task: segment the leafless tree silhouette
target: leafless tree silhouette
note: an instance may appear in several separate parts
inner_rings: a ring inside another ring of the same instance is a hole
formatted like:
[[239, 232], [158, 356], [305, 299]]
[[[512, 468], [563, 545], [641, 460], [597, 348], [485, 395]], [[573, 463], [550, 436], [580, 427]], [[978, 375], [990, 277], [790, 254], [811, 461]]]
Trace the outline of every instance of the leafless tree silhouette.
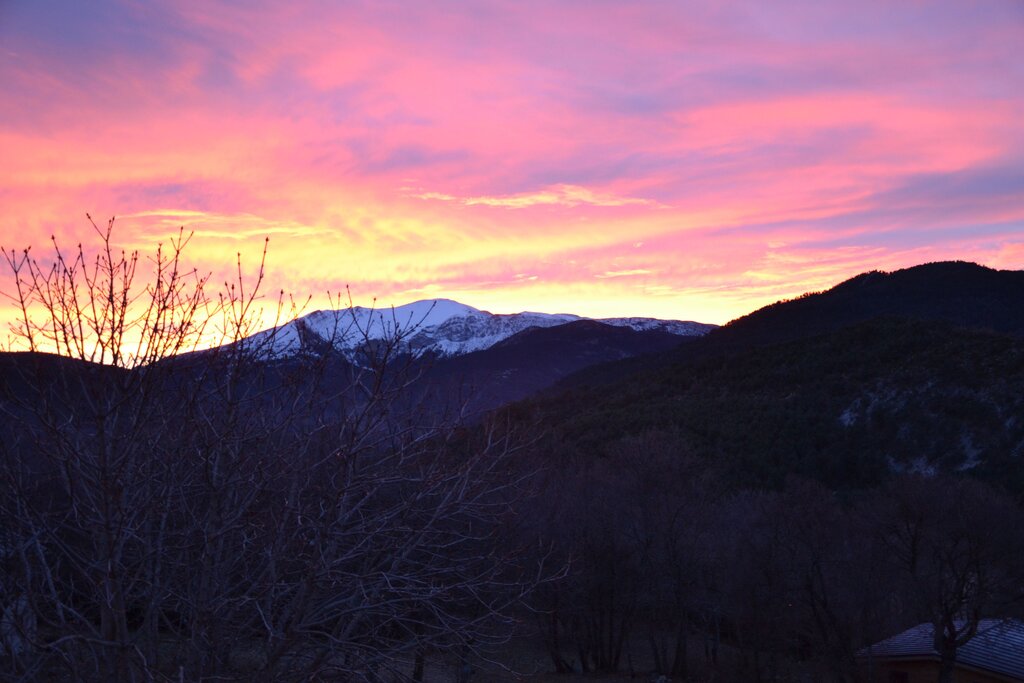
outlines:
[[[505, 636], [511, 608], [549, 572], [535, 554], [529, 566], [499, 537], [526, 477], [510, 464], [518, 441], [501, 423], [467, 431], [451, 420], [397, 403], [416, 377], [413, 366], [400, 361], [409, 326], [395, 325], [384, 339], [371, 339], [366, 328], [338, 332], [363, 334], [363, 353], [357, 361], [326, 352], [282, 359], [273, 352], [278, 327], [254, 337], [262, 315], [264, 268], [247, 281], [239, 258], [236, 278], [211, 295], [211, 277], [184, 266], [189, 236], [183, 232], [148, 259], [115, 248], [113, 221], [97, 230], [98, 250], [79, 246], [70, 256], [54, 240], [51, 254], [38, 260], [31, 251], [4, 250], [11, 298], [19, 313], [9, 348], [29, 353], [3, 353], [0, 407], [8, 432], [0, 462], [0, 537], [3, 680], [136, 681], [231, 680], [378, 680], [405, 675], [407, 663], [432, 651], [466, 652]], [[299, 308], [282, 296], [276, 300], [276, 321], [282, 324]]]

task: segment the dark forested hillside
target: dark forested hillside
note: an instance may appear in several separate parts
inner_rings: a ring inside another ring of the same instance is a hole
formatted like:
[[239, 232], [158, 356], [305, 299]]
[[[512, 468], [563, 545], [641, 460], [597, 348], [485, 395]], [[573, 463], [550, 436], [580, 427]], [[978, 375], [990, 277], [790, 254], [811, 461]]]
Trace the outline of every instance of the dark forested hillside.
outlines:
[[[942, 646], [945, 658], [976, 615], [997, 618], [1020, 616], [1020, 496], [1024, 491], [1024, 338], [940, 322], [882, 317], [805, 338], [686, 359], [603, 385], [581, 386], [509, 408], [510, 417], [542, 434], [532, 454], [543, 464], [547, 485], [527, 514], [536, 517], [536, 535], [573, 560], [571, 580], [538, 596], [539, 606], [555, 615], [544, 632], [549, 647], [572, 641], [584, 670], [615, 670], [630, 632], [646, 638], [659, 670], [685, 681], [695, 668], [725, 680], [856, 681], [858, 650], [915, 624], [941, 622], [952, 635]], [[714, 654], [719, 642], [737, 655], [730, 665]], [[573, 658], [552, 659], [555, 670], [570, 671]]]
[[796, 299], [778, 302], [741, 317], [701, 337], [688, 339], [670, 352], [625, 362], [596, 365], [566, 378], [560, 385], [566, 388], [620, 381], [638, 372], [651, 371], [672, 364], [727, 355], [758, 347], [821, 335], [881, 317], [940, 322], [959, 327], [992, 331], [1018, 336], [1024, 335], [1024, 271], [995, 270], [972, 263], [958, 261], [925, 264], [889, 273], [876, 271], [860, 274], [824, 292], [806, 294]]
[[722, 348], [745, 347], [775, 343], [823, 333], [882, 316], [895, 316], [918, 320], [943, 321], [959, 326], [1020, 335], [1024, 334], [1024, 271], [995, 270], [969, 262], [939, 262], [921, 265], [889, 273], [877, 271], [863, 273], [821, 293], [811, 293], [794, 300], [776, 303], [742, 317], [715, 331], [713, 345]]
[[[685, 681], [697, 668], [713, 680], [859, 681], [857, 653], [867, 645], [916, 624], [938, 624], [945, 630], [935, 640], [948, 682], [957, 647], [971, 639], [978, 617], [1021, 617], [1020, 498], [1024, 491], [1024, 295], [1022, 275], [954, 263], [862, 275], [825, 292], [775, 304], [665, 353], [591, 367], [567, 379], [551, 392], [507, 409], [512, 422], [529, 426], [541, 434], [532, 454], [544, 468], [547, 485], [532, 508], [538, 536], [572, 560], [571, 580], [538, 596], [539, 605], [553, 615], [544, 632], [555, 670], [616, 670], [630, 633], [644, 636], [659, 670]], [[555, 655], [566, 641], [576, 645], [575, 658]], [[731, 665], [718, 656], [719, 642], [736, 654]], [[693, 656], [693, 641], [703, 642], [703, 658]]]
[[732, 353], [698, 361], [682, 362], [598, 388], [582, 387], [517, 409], [536, 419], [542, 415], [554, 450], [599, 456], [623, 440], [651, 431], [662, 433], [680, 452], [702, 456], [722, 468], [737, 484], [778, 486], [789, 475], [796, 474], [820, 480], [831, 487], [846, 489], [876, 485], [891, 474], [906, 471], [972, 471], [1024, 487], [1019, 464], [1024, 449], [1024, 340], [990, 332], [965, 330], [944, 324], [886, 318], [798, 341]]

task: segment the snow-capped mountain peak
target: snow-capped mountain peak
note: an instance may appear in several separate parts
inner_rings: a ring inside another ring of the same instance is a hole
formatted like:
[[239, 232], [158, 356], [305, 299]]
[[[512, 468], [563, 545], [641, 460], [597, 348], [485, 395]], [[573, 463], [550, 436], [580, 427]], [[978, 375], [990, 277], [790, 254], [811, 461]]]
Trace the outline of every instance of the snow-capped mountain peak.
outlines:
[[[384, 339], [398, 340], [410, 353], [452, 356], [485, 349], [529, 327], [551, 327], [582, 319], [578, 315], [525, 312], [513, 314], [494, 314], [448, 299], [428, 299], [393, 307], [370, 308], [357, 306], [338, 310], [316, 311], [274, 329], [261, 332], [250, 338], [251, 343], [266, 344], [266, 352], [272, 357], [281, 358], [330, 347], [349, 356], [367, 342]], [[597, 320], [606, 324], [642, 331], [655, 330], [683, 336], [697, 336], [710, 331], [714, 326], [694, 322], [645, 318], [611, 318]]]
[[478, 309], [449, 299], [426, 299], [394, 307], [367, 309], [354, 307], [360, 311], [380, 319], [398, 323], [405, 329], [411, 326], [422, 327], [428, 327], [440, 324], [451, 318], [472, 316], [484, 313]]

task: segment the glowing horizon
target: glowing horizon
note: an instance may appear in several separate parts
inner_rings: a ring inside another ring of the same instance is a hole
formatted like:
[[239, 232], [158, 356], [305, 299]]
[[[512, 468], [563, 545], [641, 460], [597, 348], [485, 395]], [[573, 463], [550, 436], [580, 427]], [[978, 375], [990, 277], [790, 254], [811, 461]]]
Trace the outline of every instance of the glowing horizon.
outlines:
[[239, 253], [254, 267], [269, 235], [267, 288], [313, 298], [307, 311], [330, 306], [325, 294], [351, 288], [356, 305], [398, 305], [421, 299], [450, 298], [496, 314], [529, 310], [597, 317], [641, 316], [723, 323], [771, 302], [826, 288], [867, 269], [891, 270], [937, 260], [970, 260], [995, 268], [1024, 269], [1024, 69], [1017, 53], [1024, 42], [1024, 4], [1008, 1], [910, 3], [780, 3], [588, 2], [288, 3], [153, 3], [56, 1], [0, 4], [0, 200], [6, 210], [0, 245], [43, 248], [52, 233], [66, 245], [90, 238], [87, 211], [99, 220], [116, 214], [119, 240], [145, 253], [182, 226], [195, 232], [190, 261], [225, 278]]

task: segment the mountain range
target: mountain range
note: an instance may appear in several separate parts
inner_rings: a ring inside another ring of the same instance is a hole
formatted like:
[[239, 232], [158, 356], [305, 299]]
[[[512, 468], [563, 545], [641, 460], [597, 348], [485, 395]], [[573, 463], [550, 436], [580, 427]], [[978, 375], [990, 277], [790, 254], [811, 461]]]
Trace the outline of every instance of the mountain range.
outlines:
[[[827, 290], [772, 304], [722, 326], [644, 318], [588, 319], [576, 315], [531, 313], [497, 315], [442, 298], [384, 310], [359, 308], [316, 312], [244, 341], [265, 353], [266, 372], [277, 373], [279, 384], [311, 362], [318, 368], [317, 390], [334, 397], [357, 388], [368, 351], [390, 339], [396, 344], [389, 358], [418, 379], [399, 406], [429, 416], [460, 414], [473, 422], [504, 405], [506, 421], [539, 435], [533, 451], [543, 458], [601, 458], [639, 443], [710, 462], [737, 485], [776, 487], [793, 475], [815, 479], [839, 490], [874, 486], [896, 472], [967, 472], [1024, 491], [1024, 272], [992, 269], [960, 261], [858, 275]], [[0, 394], [26, 396], [25, 378], [42, 378], [47, 386], [90, 386], [124, 376], [38, 354], [9, 354], [0, 358]], [[187, 371], [174, 381], [191, 381]], [[85, 378], [69, 384], [67, 375]]]
[[[495, 314], [447, 299], [429, 299], [389, 308], [369, 308], [357, 306], [336, 310], [316, 311], [273, 329], [258, 333], [249, 339], [271, 358], [284, 358], [311, 353], [321, 353], [328, 349], [340, 352], [351, 360], [362, 346], [385, 339], [397, 341], [402, 350], [416, 356], [451, 357], [488, 349], [525, 330], [554, 327], [591, 319], [572, 314], [553, 314], [530, 312]], [[697, 322], [636, 317], [600, 319], [596, 321], [607, 326], [625, 328], [639, 332], [655, 332], [681, 337], [698, 336], [706, 333], [717, 326]]]

